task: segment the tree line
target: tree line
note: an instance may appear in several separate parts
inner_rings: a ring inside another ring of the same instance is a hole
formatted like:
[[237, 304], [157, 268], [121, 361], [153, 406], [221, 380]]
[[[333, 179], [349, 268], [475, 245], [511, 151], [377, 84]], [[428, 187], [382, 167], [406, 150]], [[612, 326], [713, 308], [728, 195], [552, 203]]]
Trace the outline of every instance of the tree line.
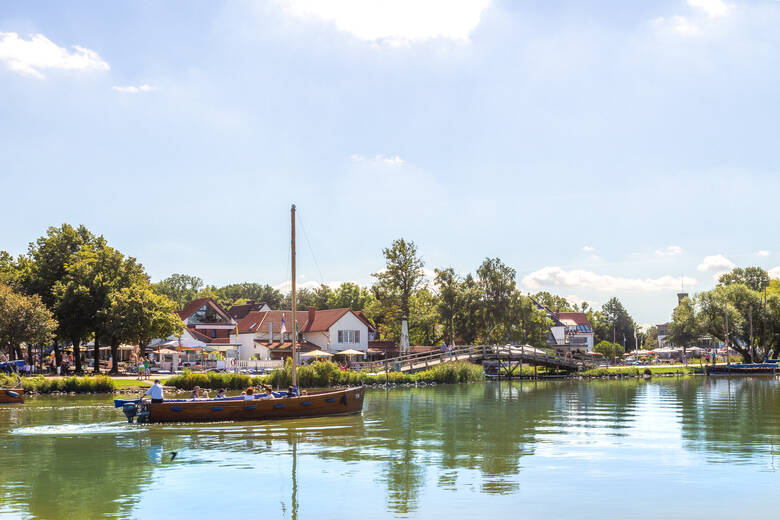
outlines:
[[[29, 244], [27, 253], [14, 258], [6, 252], [0, 250], [0, 342], [13, 357], [22, 358], [22, 343], [27, 346], [28, 362], [33, 363], [33, 347], [52, 345], [58, 365], [62, 360], [62, 347], [68, 343], [73, 347], [75, 372], [82, 372], [81, 345], [94, 339], [95, 372], [99, 372], [100, 345], [109, 345], [114, 360], [118, 359], [118, 347], [124, 343], [143, 344], [156, 338], [178, 333], [182, 327], [174, 302], [154, 291], [143, 267], [135, 258], [127, 256], [109, 245], [103, 236], [97, 236], [83, 226], [75, 228], [67, 224], [58, 227], [50, 227], [44, 236]], [[117, 364], [113, 362], [112, 371], [116, 372]]]
[[[15, 258], [0, 250], [0, 346], [14, 357], [22, 357], [22, 346], [52, 346], [59, 365], [64, 345], [73, 346], [76, 372], [82, 371], [80, 352], [83, 344], [93, 340], [96, 360], [102, 344], [110, 347], [114, 360], [122, 343], [143, 345], [153, 339], [182, 333], [182, 323], [175, 312], [197, 297], [210, 297], [226, 308], [252, 300], [265, 302], [273, 309], [290, 308], [290, 297], [269, 285], [251, 282], [221, 286], [207, 285], [197, 276], [177, 273], [153, 284], [141, 263], [110, 246], [106, 240], [84, 227], [65, 224], [49, 228], [45, 235], [30, 243], [26, 252]], [[525, 294], [516, 285], [517, 272], [498, 258], [486, 258], [473, 273], [458, 274], [452, 267], [435, 268], [433, 279], [425, 279], [425, 264], [414, 242], [398, 238], [382, 251], [386, 268], [372, 275], [376, 282], [368, 288], [348, 282], [336, 287], [323, 286], [297, 291], [296, 304], [299, 309], [351, 308], [362, 312], [376, 326], [382, 340], [399, 341], [402, 317], [407, 317], [411, 344], [433, 345], [443, 341], [452, 344], [496, 343], [512, 341], [545, 346], [552, 322], [546, 309], [553, 312], [581, 311], [587, 314], [598, 341], [607, 340], [630, 348], [634, 345], [635, 322], [618, 299], [612, 298], [598, 310], [585, 303], [569, 303], [565, 298], [545, 292]], [[33, 348], [26, 349], [32, 364]]]
[[[399, 341], [402, 317], [407, 317], [411, 344], [431, 345], [442, 342], [463, 344], [520, 341], [537, 346], [545, 345], [552, 322], [540, 305], [554, 312], [578, 311], [586, 313], [598, 340], [608, 340], [633, 348], [636, 324], [618, 298], [612, 298], [600, 309], [593, 309], [586, 303], [570, 303], [563, 297], [546, 292], [525, 295], [516, 285], [516, 271], [497, 258], [487, 258], [473, 273], [459, 274], [451, 267], [436, 268], [433, 280], [425, 279], [424, 263], [414, 242], [398, 239], [382, 251], [386, 268], [372, 275], [377, 282], [367, 288], [348, 281], [334, 288], [324, 284], [314, 289], [300, 288], [296, 294], [296, 308], [302, 309], [314, 308], [318, 310], [348, 307], [361, 312], [375, 325], [382, 339]], [[291, 308], [290, 297], [266, 284], [252, 283], [231, 284], [222, 287], [206, 286], [198, 276], [175, 274], [153, 285], [154, 290], [171, 298], [180, 308], [195, 298], [209, 296], [226, 308], [252, 300], [267, 303], [272, 309]]]
[[757, 361], [767, 357], [777, 358], [780, 353], [780, 280], [771, 280], [767, 271], [759, 267], [736, 268], [720, 276], [717, 287], [682, 299], [674, 310], [669, 328], [669, 340], [672, 344], [685, 348], [707, 342], [711, 339], [727, 343], [747, 360]]

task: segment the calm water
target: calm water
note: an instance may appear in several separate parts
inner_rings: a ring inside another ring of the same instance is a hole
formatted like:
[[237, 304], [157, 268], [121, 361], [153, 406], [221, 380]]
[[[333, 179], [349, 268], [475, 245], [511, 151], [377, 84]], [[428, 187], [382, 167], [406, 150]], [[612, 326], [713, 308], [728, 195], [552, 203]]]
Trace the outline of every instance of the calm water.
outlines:
[[22, 407], [0, 407], [0, 519], [9, 518], [217, 518], [312, 519], [527, 517], [531, 518], [776, 518], [780, 433], [780, 386], [776, 380], [685, 380], [525, 383], [492, 383], [368, 392], [363, 415], [272, 423], [147, 426], [129, 426], [105, 397], [32, 398]]

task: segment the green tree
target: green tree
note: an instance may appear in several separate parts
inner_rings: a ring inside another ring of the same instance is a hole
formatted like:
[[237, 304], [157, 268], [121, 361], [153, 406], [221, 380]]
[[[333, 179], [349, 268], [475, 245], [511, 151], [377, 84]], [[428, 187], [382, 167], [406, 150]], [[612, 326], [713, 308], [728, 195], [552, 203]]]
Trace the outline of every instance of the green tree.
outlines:
[[437, 308], [440, 300], [426, 287], [422, 287], [413, 294], [410, 300], [411, 318], [409, 324], [410, 343], [413, 345], [433, 345], [437, 343], [441, 335], [437, 333], [438, 315]]
[[613, 342], [605, 341], [601, 341], [594, 347], [594, 351], [598, 352], [614, 362], [618, 358], [622, 356], [625, 352], [624, 348], [621, 344]]
[[0, 345], [6, 348], [10, 358], [22, 359], [21, 343], [26, 343], [28, 351], [28, 362], [33, 365], [32, 346], [45, 344], [53, 338], [57, 325], [51, 313], [45, 306], [37, 295], [27, 296], [15, 292], [7, 285], [0, 283]]
[[272, 309], [278, 309], [281, 307], [284, 297], [280, 291], [270, 286], [252, 282], [243, 282], [245, 283], [231, 284], [216, 289], [217, 299], [222, 305], [229, 306], [236, 304], [240, 300], [252, 300], [256, 302], [264, 302]]
[[644, 349], [648, 350], [652, 350], [658, 347], [658, 330], [656, 326], [651, 326], [646, 331], [643, 339], [643, 343]]
[[553, 324], [552, 320], [548, 318], [547, 312], [539, 308], [534, 302], [532, 297], [523, 295], [516, 289], [512, 296], [510, 323], [512, 324], [512, 329], [511, 338], [536, 347], [542, 347], [547, 345], [547, 337]]
[[458, 310], [462, 291], [460, 279], [452, 267], [442, 269], [436, 269], [434, 282], [439, 292], [439, 302], [437, 306], [440, 321], [444, 324], [445, 336], [451, 346], [454, 342], [454, 336], [455, 332], [454, 325], [455, 318]]
[[493, 340], [498, 341], [508, 333], [512, 296], [515, 289], [515, 279], [516, 273], [514, 269], [506, 265], [499, 258], [486, 258], [477, 270], [479, 286], [482, 291], [483, 307], [483, 318], [486, 328], [485, 338], [489, 343]]
[[700, 334], [698, 324], [696, 320], [694, 302], [691, 298], [685, 296], [676, 307], [673, 312], [672, 320], [669, 327], [669, 342], [679, 347], [682, 347], [685, 355], [688, 346], [689, 346], [697, 340]]
[[719, 277], [719, 284], [723, 285], [742, 284], [754, 291], [759, 292], [763, 291], [769, 284], [770, 280], [768, 272], [760, 267], [751, 267], [741, 268], [737, 267], [730, 272], [724, 274]]
[[186, 304], [193, 300], [203, 287], [203, 281], [197, 276], [175, 273], [151, 286], [157, 294], [165, 295], [175, 303], [178, 310], [182, 309]]
[[[729, 299], [724, 286], [719, 286], [712, 290], [698, 294], [696, 299], [699, 307], [697, 315], [697, 320], [701, 331], [721, 341], [728, 341], [730, 347], [736, 347], [735, 332], [744, 326], [744, 319]], [[728, 335], [725, 333], [728, 326]]]
[[55, 337], [54, 348], [57, 364], [61, 362], [60, 342], [68, 338], [69, 332], [64, 329], [68, 326], [67, 316], [58, 314], [58, 296], [55, 292], [55, 286], [65, 278], [67, 265], [72, 262], [76, 253], [83, 248], [95, 246], [106, 243], [102, 237], [96, 237], [84, 226], [73, 227], [67, 224], [63, 224], [59, 227], [48, 227], [46, 235], [29, 244], [27, 254], [20, 263], [26, 264], [21, 273], [20, 283], [24, 293], [29, 295], [37, 294], [47, 308], [53, 311], [59, 324]]
[[482, 292], [478, 283], [471, 274], [467, 274], [460, 285], [460, 293], [458, 299], [458, 308], [455, 315], [454, 324], [455, 334], [461, 344], [470, 345], [475, 343], [483, 326], [483, 301]]
[[563, 297], [556, 295], [554, 295], [546, 291], [542, 291], [533, 295], [533, 298], [540, 304], [545, 306], [554, 312], [571, 312], [575, 310], [573, 306]]
[[132, 257], [125, 258], [120, 252], [102, 243], [96, 246], [79, 251], [67, 265], [64, 278], [55, 284], [54, 291], [58, 298], [56, 306], [58, 318], [63, 319], [63, 328], [73, 345], [76, 371], [81, 373], [80, 343], [93, 333], [95, 337], [95, 372], [99, 371], [99, 350], [100, 342], [107, 331], [106, 325], [101, 319], [99, 311], [108, 307], [111, 293], [124, 287], [129, 287], [134, 284], [148, 284], [148, 279], [141, 265]]
[[602, 312], [606, 321], [609, 325], [612, 341], [616, 343], [621, 343], [624, 347], [634, 345], [635, 324], [628, 312], [619, 300], [615, 296], [602, 306]]
[[[112, 357], [115, 362], [118, 358], [118, 348], [122, 343], [147, 344], [155, 338], [166, 338], [172, 335], [180, 335], [183, 329], [182, 321], [176, 313], [176, 304], [166, 296], [157, 294], [148, 285], [133, 285], [110, 292], [107, 306], [98, 310], [98, 319], [102, 324], [104, 336], [111, 346]], [[113, 362], [111, 372], [118, 373], [118, 364]]]
[[372, 293], [366, 289], [359, 287], [356, 283], [345, 282], [333, 291], [328, 298], [327, 303], [327, 308], [350, 308], [356, 311], [361, 311], [367, 306], [374, 297]]
[[423, 269], [424, 263], [417, 253], [417, 247], [413, 241], [407, 241], [401, 238], [394, 241], [390, 247], [382, 250], [386, 263], [386, 269], [371, 275], [379, 280], [373, 287], [374, 294], [383, 306], [396, 309], [400, 314], [399, 318], [403, 317], [410, 318], [410, 301], [414, 293], [422, 284], [424, 273]]

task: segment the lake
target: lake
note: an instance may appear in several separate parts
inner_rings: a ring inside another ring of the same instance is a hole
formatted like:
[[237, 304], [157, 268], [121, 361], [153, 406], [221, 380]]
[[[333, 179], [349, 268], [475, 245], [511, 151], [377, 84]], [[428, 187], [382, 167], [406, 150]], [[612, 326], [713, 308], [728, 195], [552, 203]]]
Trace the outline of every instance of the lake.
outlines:
[[108, 396], [31, 397], [24, 406], [0, 406], [0, 518], [139, 518], [143, 519], [214, 518], [305, 519], [460, 518], [714, 518], [777, 517], [775, 498], [780, 464], [780, 387], [775, 379], [682, 378], [653, 380], [486, 383], [367, 391], [363, 415], [275, 422], [142, 426], [128, 425]]

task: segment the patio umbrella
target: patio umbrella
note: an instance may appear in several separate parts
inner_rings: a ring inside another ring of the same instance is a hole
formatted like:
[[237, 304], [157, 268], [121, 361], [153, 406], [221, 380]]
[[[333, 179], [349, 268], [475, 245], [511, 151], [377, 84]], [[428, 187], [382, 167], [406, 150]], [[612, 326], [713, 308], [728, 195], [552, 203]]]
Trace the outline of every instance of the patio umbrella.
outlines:
[[331, 357], [334, 355], [333, 354], [319, 350], [315, 350], [313, 351], [302, 354], [301, 358], [302, 357]]
[[342, 351], [336, 353], [339, 355], [353, 356], [360, 355], [360, 356], [364, 355], [364, 352], [355, 350], [356, 349], [349, 349]]

